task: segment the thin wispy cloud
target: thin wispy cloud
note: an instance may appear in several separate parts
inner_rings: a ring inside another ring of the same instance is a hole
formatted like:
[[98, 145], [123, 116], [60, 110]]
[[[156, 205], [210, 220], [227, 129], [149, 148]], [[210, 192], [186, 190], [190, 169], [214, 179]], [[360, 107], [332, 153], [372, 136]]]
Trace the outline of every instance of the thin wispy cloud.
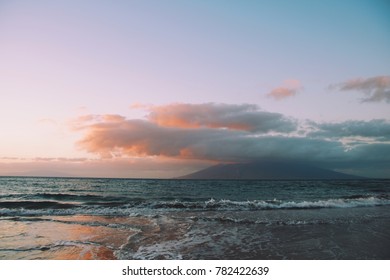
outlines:
[[354, 91], [363, 93], [366, 97], [362, 98], [361, 102], [385, 102], [390, 103], [390, 76], [374, 76], [376, 77], [365, 78], [361, 78], [353, 79], [337, 84], [330, 86], [330, 89], [334, 89], [342, 91]]
[[299, 80], [290, 79], [283, 82], [283, 85], [273, 89], [267, 95], [268, 97], [273, 98], [277, 100], [281, 100], [287, 98], [295, 96], [298, 93], [303, 90], [303, 86]]
[[208, 162], [192, 160], [189, 165], [184, 165], [181, 160], [166, 158], [142, 157], [144, 158], [130, 158], [108, 158], [104, 159], [100, 158], [93, 159], [75, 158], [57, 159], [59, 158], [13, 158], [8, 161], [0, 157], [0, 175], [15, 176], [38, 176], [85, 177], [111, 177], [156, 178], [157, 175], [160, 178], [171, 178], [179, 174], [184, 175], [206, 167], [210, 165]]

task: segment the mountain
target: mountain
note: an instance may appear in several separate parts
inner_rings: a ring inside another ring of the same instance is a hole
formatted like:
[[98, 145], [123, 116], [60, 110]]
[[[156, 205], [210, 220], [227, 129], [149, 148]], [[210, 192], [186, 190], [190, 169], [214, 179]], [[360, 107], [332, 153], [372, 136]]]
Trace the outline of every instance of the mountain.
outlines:
[[220, 164], [177, 178], [180, 179], [234, 179], [253, 180], [257, 179], [266, 180], [282, 180], [295, 179], [299, 180], [320, 179], [362, 179], [363, 177], [355, 176], [316, 167], [305, 163], [297, 162], [269, 161], [259, 161], [255, 162], [230, 164]]

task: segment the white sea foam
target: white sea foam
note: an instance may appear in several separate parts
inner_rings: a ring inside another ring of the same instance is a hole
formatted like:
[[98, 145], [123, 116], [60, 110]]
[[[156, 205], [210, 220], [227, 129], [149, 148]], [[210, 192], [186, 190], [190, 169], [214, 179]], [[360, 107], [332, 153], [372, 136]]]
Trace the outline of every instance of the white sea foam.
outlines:
[[[266, 209], [285, 209], [308, 208], [345, 208], [358, 207], [373, 206], [390, 205], [390, 200], [381, 198], [373, 197], [367, 197], [367, 198], [339, 199], [334, 199], [311, 201], [288, 201], [284, 202], [279, 200], [273, 200], [272, 202], [266, 201], [256, 201], [258, 200], [242, 202], [244, 201], [239, 201], [221, 200], [218, 202], [213, 201], [213, 205], [224, 206], [236, 206], [245, 208]], [[210, 204], [206, 201], [206, 207]]]
[[246, 201], [237, 201], [225, 199], [218, 200], [212, 199], [202, 202], [186, 202], [177, 200], [173, 201], [163, 201], [144, 204], [141, 206], [132, 207], [129, 205], [123, 205], [115, 207], [84, 206], [65, 209], [42, 208], [38, 209], [8, 208], [0, 208], [0, 216], [28, 216], [51, 215], [73, 215], [77, 214], [94, 215], [138, 216], [153, 216], [161, 214], [167, 211], [234, 211], [286, 209], [304, 209], [327, 208], [343, 208], [366, 207], [390, 205], [390, 199], [386, 198], [370, 196], [371, 197], [347, 198], [339, 198], [323, 200], [307, 201], [258, 200]]

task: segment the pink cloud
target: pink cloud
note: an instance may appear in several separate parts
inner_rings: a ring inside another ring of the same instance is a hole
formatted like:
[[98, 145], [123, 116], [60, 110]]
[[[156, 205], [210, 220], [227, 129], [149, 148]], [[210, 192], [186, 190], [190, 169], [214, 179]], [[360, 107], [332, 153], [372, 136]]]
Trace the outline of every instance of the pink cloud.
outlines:
[[287, 135], [278, 135], [260, 134], [253, 132], [228, 129], [168, 127], [159, 125], [146, 120], [126, 120], [119, 123], [107, 123], [103, 122], [90, 125], [85, 128], [86, 132], [83, 138], [79, 141], [78, 145], [88, 152], [100, 155], [104, 159], [132, 157], [150, 157], [195, 160], [218, 161], [231, 162], [253, 160], [260, 158], [281, 157], [302, 159], [310, 157], [315, 154], [318, 158], [332, 156], [332, 152], [339, 153], [344, 149], [339, 142], [328, 142], [317, 139], [306, 139], [302, 137], [291, 137]]
[[271, 97], [277, 100], [279, 100], [294, 96], [300, 91], [303, 89], [303, 88], [299, 80], [289, 79], [291, 80], [288, 80], [284, 81], [282, 86], [275, 88], [270, 92], [266, 96]]
[[[325, 165], [334, 165], [357, 166], [358, 163], [372, 164], [379, 161], [383, 164], [389, 164], [389, 146], [386, 139], [387, 122], [377, 121], [377, 128], [367, 131], [366, 127], [371, 127], [373, 123], [363, 122], [359, 123], [345, 122], [338, 125], [312, 124], [316, 131], [302, 136], [296, 134], [300, 127], [295, 121], [278, 114], [261, 111], [256, 105], [235, 105], [207, 103], [205, 104], [172, 104], [164, 106], [151, 106], [145, 119], [128, 119], [122, 116], [101, 115], [80, 118], [77, 127], [84, 134], [78, 144], [80, 148], [92, 154], [99, 155], [101, 161], [109, 163], [134, 158], [138, 160], [148, 159], [181, 161], [186, 159], [186, 164], [196, 161], [211, 164], [211, 162], [244, 162], [262, 159], [279, 159], [318, 162]], [[362, 141], [345, 146], [342, 141], [345, 137], [371, 136], [375, 141]], [[88, 161], [82, 163], [89, 165]], [[238, 130], [235, 125], [240, 125]]]
[[177, 103], [163, 106], [156, 106], [150, 107], [150, 112], [147, 119], [151, 122], [161, 126], [181, 128], [202, 128], [225, 129], [244, 131], [260, 132], [277, 131], [292, 131], [295, 127], [294, 123], [290, 120], [285, 118], [280, 114], [261, 111], [256, 105], [248, 104], [237, 105], [208, 103], [198, 104], [181, 104]]
[[103, 158], [112, 158], [126, 156], [158, 156], [176, 158], [195, 159], [216, 160], [217, 157], [207, 156], [205, 147], [206, 143], [214, 145], [233, 138], [244, 138], [251, 135], [263, 135], [271, 132], [282, 133], [288, 133], [296, 130], [296, 122], [280, 114], [262, 111], [255, 105], [237, 105], [207, 103], [203, 104], [173, 104], [162, 106], [149, 106], [150, 111], [145, 120], [127, 119], [121, 116], [104, 115], [100, 116], [84, 116], [75, 121], [74, 126], [79, 130], [85, 130], [84, 136], [78, 143], [79, 147], [91, 153], [98, 154]]

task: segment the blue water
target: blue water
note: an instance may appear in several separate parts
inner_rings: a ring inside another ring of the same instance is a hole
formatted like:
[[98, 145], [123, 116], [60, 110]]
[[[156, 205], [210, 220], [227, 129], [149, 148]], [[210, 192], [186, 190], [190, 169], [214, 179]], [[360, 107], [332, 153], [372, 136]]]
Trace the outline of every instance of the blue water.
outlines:
[[[0, 235], [0, 258], [6, 259], [65, 258], [102, 258], [96, 251], [104, 248], [112, 253], [104, 258], [137, 259], [256, 259], [261, 258], [282, 259], [381, 259], [390, 257], [390, 180], [264, 181], [184, 180], [154, 180], [0, 177], [0, 221], [5, 233]], [[96, 234], [82, 235], [80, 227], [88, 227], [89, 232], [98, 230], [103, 236], [95, 243]], [[51, 227], [59, 227], [63, 231], [78, 232], [73, 239], [61, 232], [57, 232]], [[109, 234], [117, 235], [110, 241]], [[368, 241], [369, 245], [361, 246]], [[27, 240], [22, 242], [21, 236]]]

